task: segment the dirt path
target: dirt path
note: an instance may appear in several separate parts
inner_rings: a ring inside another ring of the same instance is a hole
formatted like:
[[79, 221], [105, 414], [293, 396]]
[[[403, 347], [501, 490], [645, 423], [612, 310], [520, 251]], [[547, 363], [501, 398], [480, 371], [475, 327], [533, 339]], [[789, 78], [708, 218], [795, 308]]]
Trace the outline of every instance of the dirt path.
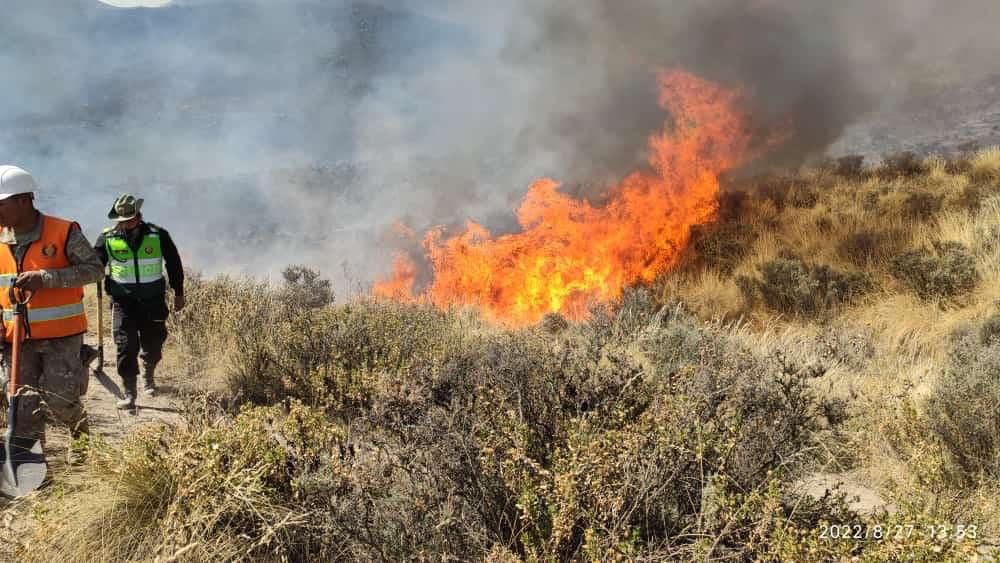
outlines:
[[112, 442], [118, 441], [136, 426], [158, 422], [176, 423], [181, 421], [180, 410], [180, 399], [174, 387], [170, 384], [168, 374], [158, 375], [158, 382], [157, 394], [153, 397], [146, 396], [141, 390], [136, 400], [137, 407], [134, 412], [123, 411], [116, 408], [115, 402], [122, 396], [121, 381], [115, 370], [113, 361], [109, 360], [105, 361], [104, 374], [91, 376], [87, 393], [84, 400], [88, 413], [92, 433]]

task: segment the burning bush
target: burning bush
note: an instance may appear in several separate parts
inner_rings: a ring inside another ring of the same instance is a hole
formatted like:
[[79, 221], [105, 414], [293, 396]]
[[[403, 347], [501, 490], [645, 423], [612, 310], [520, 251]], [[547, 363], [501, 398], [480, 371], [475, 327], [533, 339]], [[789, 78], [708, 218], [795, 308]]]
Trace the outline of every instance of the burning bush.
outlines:
[[[442, 227], [429, 231], [422, 240], [434, 277], [422, 296], [440, 307], [472, 305], [483, 311], [489, 318], [523, 326], [537, 323], [546, 313], [557, 312], [575, 320], [582, 320], [591, 301], [608, 302], [617, 298], [626, 286], [651, 282], [675, 266], [689, 241], [690, 227], [714, 221], [719, 207], [720, 175], [737, 167], [775, 141], [755, 139], [742, 108], [743, 96], [740, 90], [732, 90], [682, 71], [659, 72], [660, 105], [671, 114], [663, 131], [648, 138], [648, 168], [631, 173], [607, 191], [607, 201], [598, 206], [561, 192], [556, 179], [540, 179], [531, 186], [517, 211], [520, 231], [497, 236], [471, 220], [461, 234], [446, 233]], [[393, 275], [375, 284], [374, 293], [382, 297], [403, 298], [412, 297], [415, 268], [411, 260], [396, 260]]]

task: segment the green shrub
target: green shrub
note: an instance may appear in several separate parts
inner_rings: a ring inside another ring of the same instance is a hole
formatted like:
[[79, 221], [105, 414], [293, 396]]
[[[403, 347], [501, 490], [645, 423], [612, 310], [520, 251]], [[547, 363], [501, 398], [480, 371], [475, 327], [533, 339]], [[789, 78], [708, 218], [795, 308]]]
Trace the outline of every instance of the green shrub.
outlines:
[[414, 365], [427, 365], [438, 359], [445, 346], [456, 339], [454, 325], [445, 314], [429, 306], [411, 307], [392, 302], [380, 301], [352, 303], [323, 309], [306, 309], [283, 319], [275, 315], [267, 324], [269, 331], [248, 331], [232, 335], [232, 353], [228, 359], [226, 373], [230, 393], [237, 401], [265, 405], [289, 397], [327, 408], [354, 408], [367, 404], [369, 386], [364, 382], [377, 372], [403, 378]]
[[923, 299], [953, 298], [972, 291], [979, 280], [975, 259], [961, 243], [947, 241], [934, 243], [932, 252], [925, 250], [910, 251], [893, 259], [890, 270], [892, 275], [901, 281]]
[[873, 283], [865, 274], [856, 272], [841, 272], [826, 265], [808, 264], [797, 258], [778, 258], [760, 266], [761, 279], [746, 279], [738, 282], [748, 302], [756, 302], [758, 296], [769, 309], [797, 316], [811, 317], [830, 311], [841, 305], [849, 303], [873, 289]]
[[925, 410], [929, 427], [942, 442], [959, 466], [970, 484], [985, 476], [995, 479], [1000, 478], [1000, 411], [997, 407], [1000, 403], [1000, 344], [995, 334], [1000, 323], [995, 315], [983, 325], [978, 335], [971, 332], [958, 336], [952, 348], [950, 364], [926, 401]]
[[296, 307], [315, 308], [326, 306], [334, 303], [335, 297], [330, 280], [322, 278], [319, 272], [304, 266], [293, 265], [285, 268], [282, 272], [284, 284], [282, 288], [285, 299], [294, 302]]

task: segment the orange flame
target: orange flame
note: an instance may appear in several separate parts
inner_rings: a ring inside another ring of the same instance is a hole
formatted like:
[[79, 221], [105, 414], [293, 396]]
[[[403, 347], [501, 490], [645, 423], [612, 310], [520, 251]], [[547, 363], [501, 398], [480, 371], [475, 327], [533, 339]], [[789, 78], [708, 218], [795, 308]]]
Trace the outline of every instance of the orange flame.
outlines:
[[[424, 243], [434, 278], [422, 297], [443, 308], [453, 305], [474, 305], [489, 318], [515, 325], [534, 323], [548, 312], [558, 312], [577, 320], [585, 317], [590, 303], [614, 300], [629, 284], [651, 281], [675, 265], [689, 238], [690, 226], [714, 220], [718, 208], [719, 174], [749, 159], [751, 138], [745, 116], [738, 110], [741, 94], [682, 71], [659, 72], [660, 105], [672, 115], [672, 126], [648, 139], [650, 172], [635, 171], [608, 192], [608, 202], [600, 207], [558, 192], [559, 184], [551, 179], [539, 179], [530, 188], [516, 214], [523, 231], [496, 237], [471, 220], [462, 234], [448, 238], [440, 227], [427, 232]], [[404, 256], [397, 257], [392, 275], [374, 286], [374, 295], [398, 299], [413, 299], [414, 263]]]

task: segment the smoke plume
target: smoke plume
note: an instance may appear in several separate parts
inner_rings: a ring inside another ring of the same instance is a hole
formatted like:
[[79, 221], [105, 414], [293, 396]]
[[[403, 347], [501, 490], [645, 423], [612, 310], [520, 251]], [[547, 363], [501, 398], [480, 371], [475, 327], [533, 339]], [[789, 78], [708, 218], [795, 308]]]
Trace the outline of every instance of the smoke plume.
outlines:
[[596, 197], [602, 188], [645, 162], [645, 138], [663, 124], [654, 77], [657, 69], [679, 67], [716, 81], [745, 88], [761, 132], [788, 123], [793, 134], [773, 158], [787, 164], [822, 153], [868, 111], [909, 98], [925, 84], [973, 82], [998, 55], [1000, 11], [995, 1], [868, 0], [675, 0], [512, 0], [501, 4], [455, 0], [317, 1], [191, 0], [152, 10], [123, 10], [85, 1], [35, 0], [8, 6], [0, 23], [0, 74], [5, 92], [0, 107], [0, 155], [34, 172], [44, 190], [39, 200], [44, 210], [80, 220], [93, 238], [117, 192], [133, 191], [146, 199], [146, 217], [171, 231], [194, 269], [272, 274], [291, 261], [318, 266], [343, 291], [384, 271], [390, 257], [383, 234], [400, 218], [418, 230], [437, 224], [456, 225], [469, 216], [498, 231], [512, 225], [511, 211], [533, 179], [552, 176], [579, 194]]

